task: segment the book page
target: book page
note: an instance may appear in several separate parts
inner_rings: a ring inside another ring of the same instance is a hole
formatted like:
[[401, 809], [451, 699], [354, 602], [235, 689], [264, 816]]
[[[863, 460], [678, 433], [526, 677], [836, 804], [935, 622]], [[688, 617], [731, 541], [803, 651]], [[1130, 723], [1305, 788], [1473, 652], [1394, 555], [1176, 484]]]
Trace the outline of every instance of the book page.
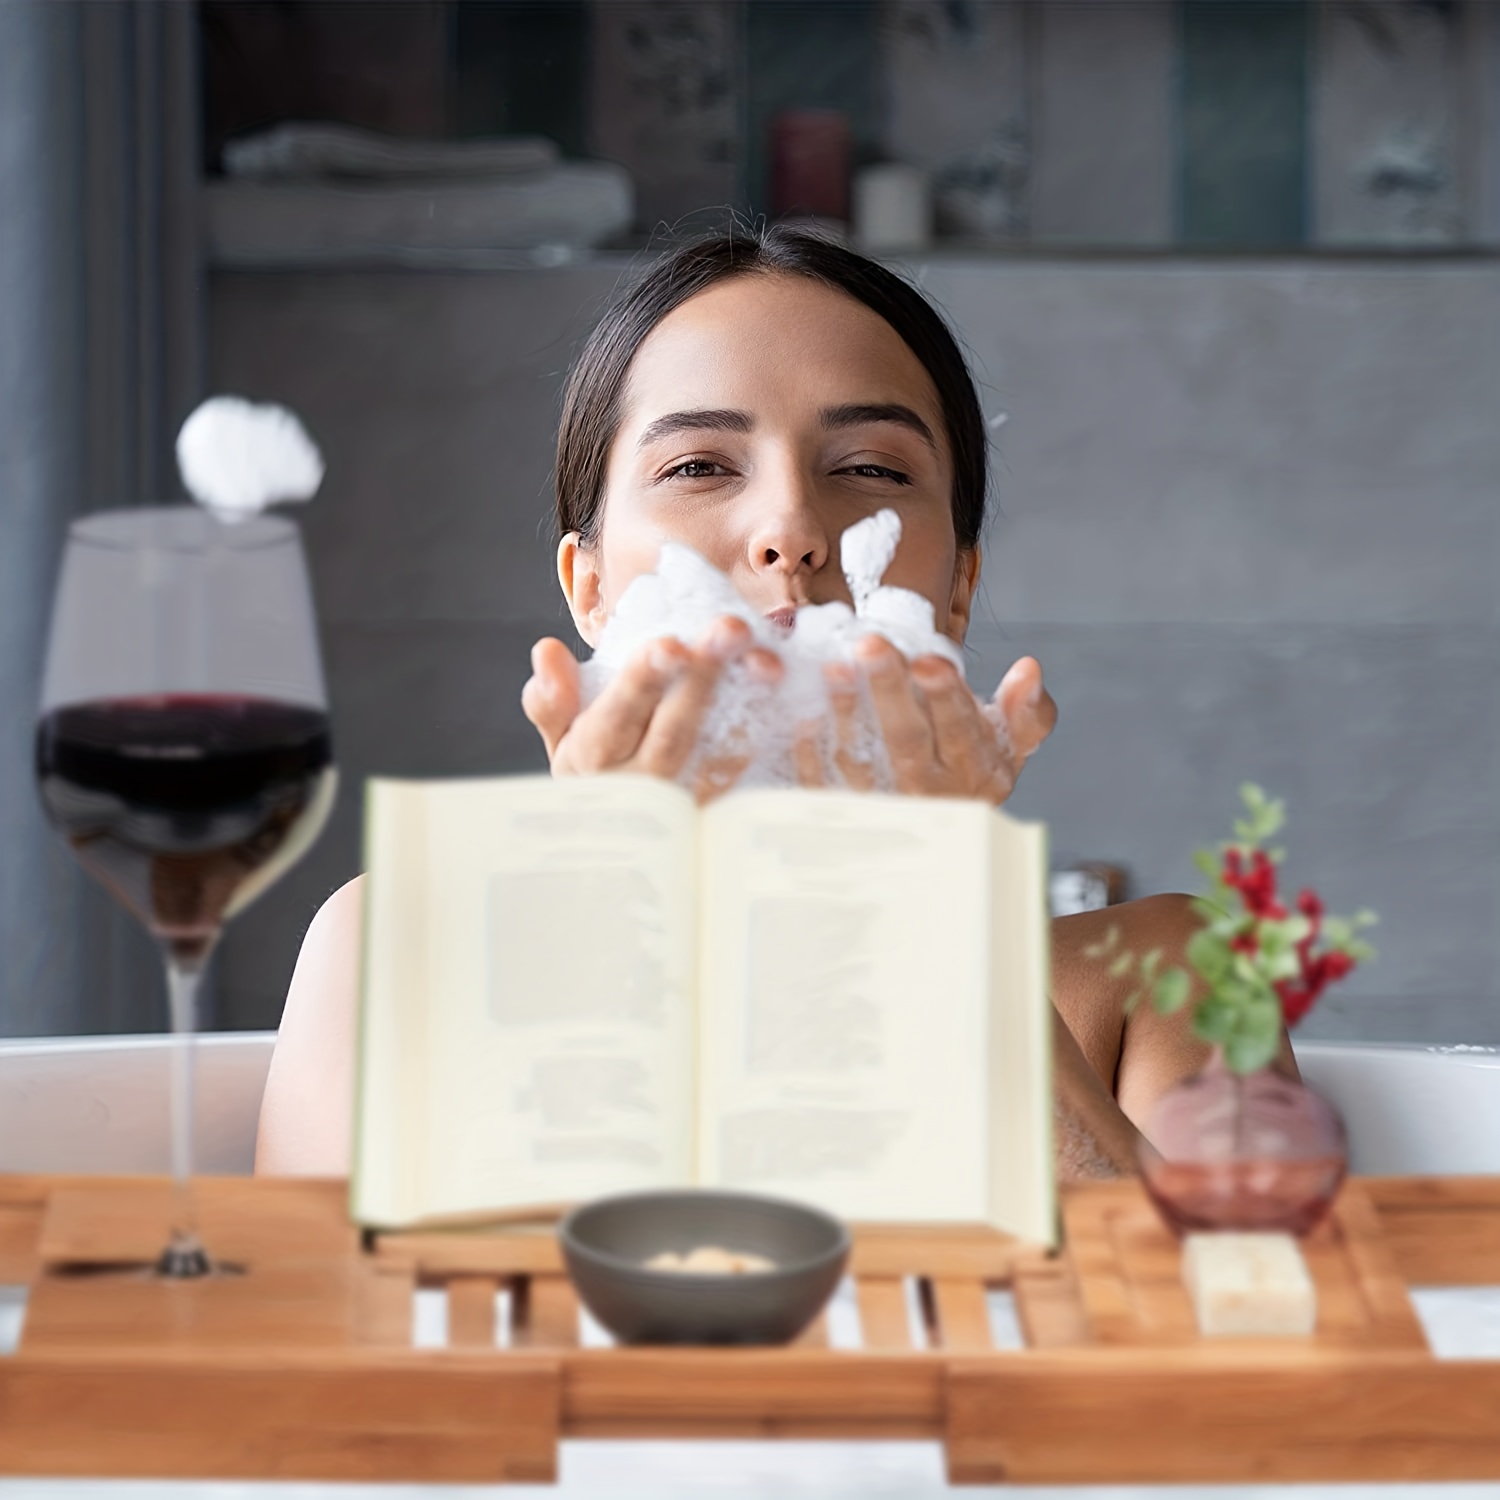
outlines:
[[1059, 1240], [1053, 1137], [1052, 1006], [1050, 999], [1050, 918], [1046, 902], [1047, 858], [1045, 826], [1017, 821], [1001, 811], [993, 823], [993, 982], [990, 1031], [991, 1167], [991, 1223], [1026, 1240], [1051, 1246]]
[[701, 1068], [698, 1169], [703, 1183], [780, 1194], [815, 1202], [842, 1216], [867, 1220], [982, 1220], [989, 1207], [987, 1075], [991, 809], [977, 802], [875, 796], [833, 791], [748, 791], [732, 795], [703, 812], [701, 823]]
[[358, 1221], [395, 1223], [421, 1186], [416, 1180], [417, 1154], [409, 1149], [412, 1133], [408, 1121], [421, 1119], [425, 1110], [425, 1026], [422, 1008], [405, 1003], [405, 997], [424, 991], [427, 956], [425, 905], [404, 876], [416, 868], [416, 853], [426, 841], [422, 800], [402, 783], [371, 781], [366, 797], [364, 848], [367, 869], [380, 871], [382, 878], [366, 879], [364, 903], [351, 1186], [351, 1215]]
[[[686, 1183], [691, 1175], [694, 1040], [694, 805], [687, 793], [656, 779], [610, 776], [553, 781], [548, 778], [411, 784], [394, 795], [422, 800], [422, 847], [406, 850], [401, 870], [372, 869], [372, 886], [395, 881], [414, 913], [412, 932], [393, 931], [371, 946], [371, 963], [400, 963], [422, 928], [422, 990], [400, 998], [423, 1018], [405, 1065], [422, 1075], [422, 1108], [402, 1124], [417, 1162], [405, 1174], [420, 1190], [402, 1193], [402, 1220], [582, 1199], [635, 1188]], [[392, 1102], [366, 1098], [361, 1107], [367, 1119]]]

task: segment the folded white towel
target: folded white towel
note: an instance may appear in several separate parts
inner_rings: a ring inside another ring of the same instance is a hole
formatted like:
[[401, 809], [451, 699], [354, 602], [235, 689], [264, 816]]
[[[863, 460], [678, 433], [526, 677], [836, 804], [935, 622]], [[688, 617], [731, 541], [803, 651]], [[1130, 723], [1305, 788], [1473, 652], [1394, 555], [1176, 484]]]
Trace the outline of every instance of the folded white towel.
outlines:
[[633, 217], [633, 188], [629, 175], [617, 165], [601, 162], [564, 162], [538, 173], [481, 179], [344, 183], [325, 181], [221, 181], [208, 183], [204, 193], [210, 260], [220, 266], [288, 269], [346, 264], [460, 264], [505, 252], [522, 254], [596, 246], [628, 229]]
[[329, 178], [390, 179], [510, 176], [541, 171], [556, 164], [561, 154], [554, 142], [540, 137], [524, 137], [439, 141], [400, 138], [338, 124], [290, 123], [230, 141], [223, 149], [223, 166], [230, 177], [263, 181], [314, 180]]

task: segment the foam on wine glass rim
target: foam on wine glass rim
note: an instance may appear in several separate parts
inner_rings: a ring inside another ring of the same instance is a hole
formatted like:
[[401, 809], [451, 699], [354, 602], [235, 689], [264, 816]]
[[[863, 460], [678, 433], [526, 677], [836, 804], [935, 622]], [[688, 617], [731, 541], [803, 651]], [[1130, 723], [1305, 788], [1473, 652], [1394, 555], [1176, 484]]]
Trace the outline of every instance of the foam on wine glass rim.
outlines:
[[738, 662], [725, 667], [700, 733], [698, 751], [681, 779], [692, 782], [705, 761], [749, 759], [737, 782], [741, 785], [797, 785], [796, 745], [811, 724], [829, 783], [847, 780], [839, 768], [853, 761], [869, 768], [878, 787], [891, 780], [883, 743], [869, 702], [862, 702], [852, 734], [833, 744], [831, 703], [823, 668], [831, 663], [853, 663], [855, 643], [869, 635], [883, 636], [909, 659], [926, 654], [942, 655], [963, 671], [964, 661], [959, 645], [936, 629], [933, 603], [913, 591], [881, 583], [900, 545], [901, 520], [889, 507], [849, 527], [840, 538], [840, 562], [854, 605], [837, 601], [798, 608], [790, 630], [767, 618], [739, 594], [731, 579], [683, 542], [663, 542], [655, 572], [634, 579], [614, 605], [592, 658], [583, 665], [584, 702], [592, 702], [624, 664], [651, 641], [668, 637], [695, 644], [714, 621], [727, 615], [745, 622], [756, 644], [780, 657], [784, 676], [775, 687], [759, 682]]
[[257, 404], [236, 396], [215, 396], [200, 404], [183, 424], [176, 441], [176, 455], [183, 484], [195, 500], [223, 521], [233, 524], [257, 515], [274, 503], [309, 500], [319, 488], [326, 468], [321, 454], [296, 414], [277, 404]]

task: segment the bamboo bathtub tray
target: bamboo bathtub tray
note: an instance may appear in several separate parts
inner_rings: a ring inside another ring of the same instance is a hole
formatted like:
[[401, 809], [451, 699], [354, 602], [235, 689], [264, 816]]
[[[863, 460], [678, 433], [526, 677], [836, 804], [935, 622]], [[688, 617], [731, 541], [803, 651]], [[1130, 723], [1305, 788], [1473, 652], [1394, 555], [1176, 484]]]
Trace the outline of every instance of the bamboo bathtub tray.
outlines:
[[[197, 1186], [203, 1233], [214, 1254], [242, 1271], [198, 1282], [161, 1283], [143, 1273], [164, 1240], [170, 1188], [158, 1179], [0, 1177], [0, 1281], [30, 1285], [20, 1348], [0, 1363], [0, 1473], [79, 1476], [486, 1481], [554, 1478], [559, 1437], [940, 1438], [955, 1482], [1309, 1481], [1500, 1478], [1500, 1360], [1437, 1360], [1429, 1353], [1407, 1286], [1500, 1285], [1500, 1178], [1356, 1179], [1305, 1248], [1319, 1291], [1319, 1330], [1307, 1339], [1202, 1340], [1178, 1279], [1177, 1251], [1134, 1182], [1081, 1188], [1065, 1195], [1066, 1252], [1053, 1258], [980, 1228], [857, 1229], [853, 1262], [863, 1348], [831, 1348], [821, 1322], [791, 1348], [765, 1350], [581, 1348], [576, 1303], [550, 1232], [361, 1237], [346, 1221], [344, 1183], [204, 1178]], [[414, 1289], [447, 1287], [448, 1347], [412, 1347]], [[994, 1348], [984, 1287], [1010, 1285], [1027, 1348]], [[923, 1331], [914, 1345], [904, 1278], [919, 1278]], [[510, 1292], [510, 1338], [497, 1344], [498, 1290]]]

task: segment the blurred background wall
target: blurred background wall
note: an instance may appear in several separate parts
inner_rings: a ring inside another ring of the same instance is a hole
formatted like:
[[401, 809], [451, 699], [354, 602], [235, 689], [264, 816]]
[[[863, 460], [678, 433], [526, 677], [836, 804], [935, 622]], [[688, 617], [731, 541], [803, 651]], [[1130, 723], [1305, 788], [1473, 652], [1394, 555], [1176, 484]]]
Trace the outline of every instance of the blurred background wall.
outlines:
[[[329, 458], [324, 492], [302, 515], [320, 601], [344, 795], [313, 855], [231, 928], [216, 966], [216, 1024], [274, 1026], [301, 935], [321, 899], [358, 869], [359, 782], [370, 773], [439, 775], [542, 768], [544, 759], [516, 704], [532, 640], [566, 630], [552, 577], [548, 479], [558, 386], [576, 342], [668, 225], [776, 207], [771, 138], [780, 111], [812, 106], [842, 117], [854, 165], [888, 159], [921, 168], [937, 197], [936, 239], [898, 261], [947, 311], [972, 357], [992, 427], [997, 498], [969, 676], [987, 690], [1017, 654], [1038, 654], [1063, 712], [1057, 734], [1025, 774], [1014, 810], [1049, 821], [1058, 858], [1126, 866], [1133, 895], [1194, 885], [1188, 852], [1226, 829], [1239, 781], [1256, 778], [1290, 802], [1290, 874], [1319, 884], [1333, 908], [1376, 907], [1382, 958], [1324, 1005], [1309, 1030], [1349, 1038], [1500, 1043], [1500, 785], [1495, 587], [1500, 556], [1500, 7], [1476, 0], [483, 0], [86, 5], [0, 0], [0, 66], [10, 78], [18, 35], [44, 49], [71, 116], [0, 89], [0, 188], [37, 214], [0, 228], [0, 308], [32, 341], [4, 370], [5, 524], [26, 539], [3, 597], [7, 759], [0, 787], [0, 1029], [12, 1032], [147, 1027], [160, 1012], [156, 989], [103, 942], [112, 919], [72, 875], [35, 813], [24, 748], [47, 590], [67, 513], [173, 490], [165, 470], [90, 488], [75, 470], [121, 448], [75, 414], [94, 326], [136, 307], [143, 348], [182, 348], [184, 315], [90, 281], [78, 216], [142, 176], [197, 194], [187, 262], [145, 256], [200, 320], [201, 378], [173, 386], [158, 372], [128, 388], [166, 392], [136, 424], [159, 450], [201, 386], [285, 401], [302, 413]], [[594, 248], [402, 241], [333, 247], [296, 222], [278, 243], [245, 210], [247, 185], [221, 176], [225, 143], [282, 121], [311, 117], [427, 139], [534, 132], [630, 172], [635, 221]], [[126, 31], [100, 50], [137, 81], [143, 55], [187, 58], [174, 92], [192, 123], [97, 177], [76, 152], [91, 113], [76, 51], [106, 10]], [[181, 27], [179, 51], [143, 52], [139, 37]], [[16, 468], [39, 432], [47, 462]], [[52, 969], [24, 956], [44, 931]]]

